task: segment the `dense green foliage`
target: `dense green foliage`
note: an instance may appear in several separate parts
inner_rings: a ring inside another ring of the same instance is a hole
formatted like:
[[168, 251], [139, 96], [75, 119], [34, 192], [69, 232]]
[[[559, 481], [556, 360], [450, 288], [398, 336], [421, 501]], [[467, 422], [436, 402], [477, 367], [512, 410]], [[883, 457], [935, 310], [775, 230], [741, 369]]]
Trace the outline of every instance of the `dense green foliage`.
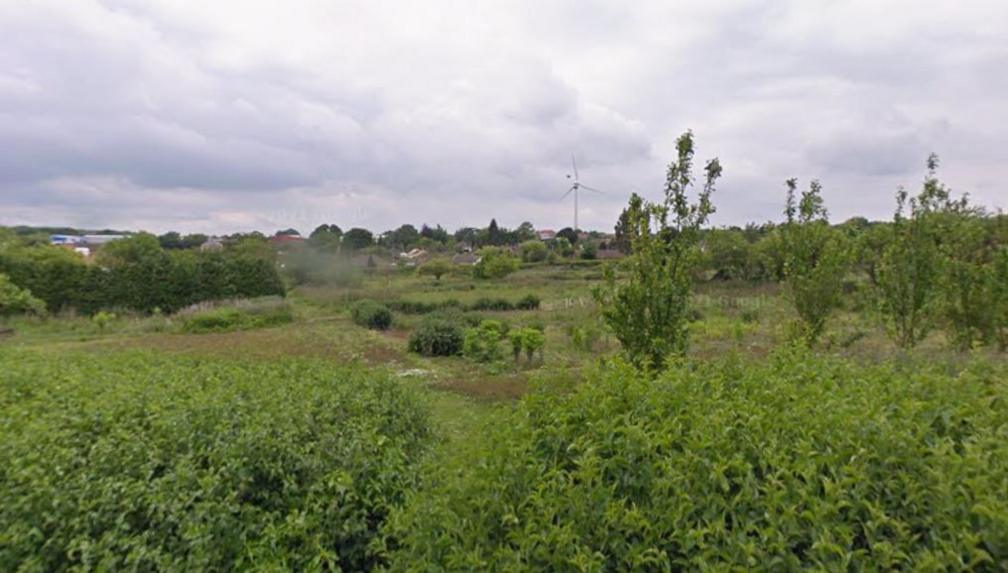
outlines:
[[478, 326], [466, 329], [464, 334], [463, 349], [463, 355], [475, 361], [488, 363], [498, 360], [501, 356], [500, 344], [508, 329], [505, 324], [496, 320], [484, 320]]
[[695, 268], [700, 257], [698, 245], [700, 229], [714, 209], [710, 199], [716, 180], [721, 176], [721, 166], [716, 158], [707, 162], [705, 169], [705, 182], [696, 202], [690, 205], [688, 193], [693, 184], [692, 170], [694, 150], [692, 133], [686, 132], [677, 141], [678, 158], [668, 166], [664, 202], [650, 204], [634, 193], [626, 212], [625, 238], [630, 242], [632, 253], [624, 262], [624, 276], [618, 276], [612, 268], [607, 269], [605, 284], [596, 289], [594, 294], [601, 308], [602, 317], [620, 342], [629, 361], [638, 367], [661, 369], [670, 356], [683, 356], [688, 346], [687, 308], [693, 285]]
[[91, 264], [75, 253], [59, 247], [9, 245], [0, 250], [0, 271], [8, 275], [13, 283], [29, 290], [53, 312], [70, 308], [89, 314], [108, 308], [125, 308], [147, 312], [157, 309], [170, 312], [198, 302], [229, 298], [283, 295], [285, 290], [272, 260], [247, 254], [241, 250], [208, 251], [180, 250], [164, 251], [155, 235], [141, 234], [131, 238], [114, 241], [102, 247], [96, 257], [96, 264]]
[[849, 248], [843, 236], [829, 225], [819, 183], [815, 179], [795, 203], [796, 179], [788, 179], [787, 183], [786, 221], [780, 230], [782, 251], [784, 259], [784, 282], [786, 293], [794, 305], [799, 321], [796, 335], [808, 342], [815, 342], [824, 330], [828, 319], [840, 304], [844, 276], [848, 269]]
[[[204, 307], [200, 306], [178, 313], [177, 318], [182, 320], [182, 331], [188, 333], [222, 332], [269, 327], [288, 323], [294, 321], [294, 313], [289, 303], [284, 299], [277, 297], [265, 297], [260, 299], [228, 301]], [[94, 318], [100, 317], [104, 313], [97, 313]]]
[[433, 276], [436, 281], [440, 281], [443, 275], [451, 273], [454, 267], [452, 263], [448, 258], [440, 257], [428, 261], [417, 268], [417, 274], [423, 276]]
[[0, 433], [0, 564], [3, 571], [124, 570], [150, 571], [269, 570], [366, 570], [382, 562], [378, 540], [385, 517], [417, 483], [415, 464], [428, 436], [427, 414], [410, 391], [391, 379], [300, 361], [258, 363], [165, 357], [150, 353], [54, 355], [0, 348], [0, 404], [4, 413]]
[[45, 313], [45, 303], [39, 299], [33, 296], [29, 290], [21, 288], [11, 282], [5, 274], [0, 273], [0, 318], [11, 316], [18, 314], [34, 314], [36, 315]]
[[655, 381], [622, 366], [609, 366], [570, 393], [544, 391], [527, 398], [516, 412], [485, 427], [488, 436], [412, 498], [405, 511], [392, 517], [393, 533], [401, 539], [393, 570], [797, 570], [996, 570], [1008, 560], [1008, 469], [1006, 371], [979, 364], [956, 375], [922, 365], [911, 371], [895, 366], [866, 367], [784, 351], [763, 366], [744, 366], [734, 359], [692, 369], [674, 368]]
[[354, 322], [359, 325], [368, 328], [378, 330], [386, 330], [392, 325], [392, 314], [388, 307], [373, 300], [368, 299], [364, 299], [355, 302], [351, 307], [351, 316]]
[[464, 332], [462, 326], [456, 321], [436, 315], [432, 315], [425, 318], [411, 335], [407, 345], [409, 350], [424, 356], [454, 356], [462, 353], [464, 342]]
[[485, 247], [479, 251], [480, 259], [472, 268], [472, 273], [475, 278], [486, 279], [500, 279], [519, 269], [520, 265], [520, 260], [516, 257], [512, 255], [509, 251], [495, 247]]

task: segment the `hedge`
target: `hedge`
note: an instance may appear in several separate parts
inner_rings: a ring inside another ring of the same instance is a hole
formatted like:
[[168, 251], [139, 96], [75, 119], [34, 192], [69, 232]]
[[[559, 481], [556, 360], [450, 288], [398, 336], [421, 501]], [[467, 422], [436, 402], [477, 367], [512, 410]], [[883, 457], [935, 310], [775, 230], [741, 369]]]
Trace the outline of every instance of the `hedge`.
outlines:
[[742, 365], [737, 359], [675, 370], [654, 381], [620, 365], [607, 367], [571, 392], [539, 392], [525, 399], [517, 410], [487, 424], [488, 437], [475, 443], [460, 460], [446, 467], [391, 520], [391, 533], [399, 543], [392, 570], [817, 570], [999, 570], [1008, 560], [1008, 371], [981, 363], [953, 376], [936, 367], [863, 366], [783, 352], [764, 366]]

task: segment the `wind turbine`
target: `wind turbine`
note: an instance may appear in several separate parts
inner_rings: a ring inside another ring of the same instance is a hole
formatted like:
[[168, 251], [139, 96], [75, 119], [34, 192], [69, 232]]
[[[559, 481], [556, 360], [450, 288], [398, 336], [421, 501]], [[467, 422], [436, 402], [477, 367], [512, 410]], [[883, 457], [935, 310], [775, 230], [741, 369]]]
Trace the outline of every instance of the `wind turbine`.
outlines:
[[578, 230], [578, 214], [579, 190], [584, 189], [595, 193], [602, 194], [603, 192], [599, 190], [580, 183], [575, 159], [573, 155], [572, 156], [573, 178], [570, 173], [566, 175], [567, 179], [574, 179], [571, 188], [561, 197], [561, 200], [565, 199], [570, 193], [574, 192], [574, 228], [575, 234]]

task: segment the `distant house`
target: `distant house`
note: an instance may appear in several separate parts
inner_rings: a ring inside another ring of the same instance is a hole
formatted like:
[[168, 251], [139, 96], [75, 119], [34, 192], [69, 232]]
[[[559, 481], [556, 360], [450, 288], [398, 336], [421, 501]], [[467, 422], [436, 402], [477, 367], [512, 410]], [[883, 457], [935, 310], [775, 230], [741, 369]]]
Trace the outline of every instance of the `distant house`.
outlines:
[[425, 263], [429, 258], [429, 252], [423, 249], [415, 248], [408, 252], [404, 252], [399, 254], [400, 262], [406, 266], [415, 266]]
[[82, 238], [83, 245], [93, 249], [112, 241], [127, 238], [127, 235], [109, 234], [94, 234], [92, 235], [84, 235]]
[[551, 229], [542, 229], [537, 231], [538, 238], [542, 241], [548, 241], [552, 240], [556, 238], [556, 232]]
[[70, 245], [77, 245], [83, 243], [83, 237], [75, 235], [68, 235], [54, 234], [50, 236], [50, 244], [59, 246]]
[[224, 246], [222, 241], [217, 237], [211, 237], [198, 247], [202, 251], [217, 251], [222, 250]]
[[452, 264], [462, 265], [466, 265], [471, 266], [476, 264], [480, 261], [482, 257], [473, 253], [470, 252], [466, 253], [462, 253], [455, 255], [452, 259]]
[[270, 237], [269, 241], [275, 245], [281, 245], [300, 244], [306, 241], [304, 238], [298, 235], [278, 234]]

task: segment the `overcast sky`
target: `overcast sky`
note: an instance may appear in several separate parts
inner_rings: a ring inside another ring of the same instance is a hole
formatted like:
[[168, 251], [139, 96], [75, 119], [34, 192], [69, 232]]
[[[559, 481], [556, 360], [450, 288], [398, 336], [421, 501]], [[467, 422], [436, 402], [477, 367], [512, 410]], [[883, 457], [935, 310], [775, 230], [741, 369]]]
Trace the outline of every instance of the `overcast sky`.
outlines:
[[929, 151], [940, 153], [945, 183], [992, 208], [1008, 205], [1008, 2], [993, 1], [623, 1], [401, 2], [162, 0], [0, 0], [0, 224], [68, 225], [190, 232], [274, 231], [291, 225], [305, 233], [322, 222], [384, 230], [402, 223], [483, 226], [493, 217], [509, 228], [527, 220], [542, 229], [571, 225], [574, 205], [561, 199], [574, 153], [583, 182], [606, 191], [581, 197], [580, 227], [609, 231], [632, 190], [657, 200], [677, 135], [689, 128], [696, 134], [698, 163], [718, 155], [725, 171], [715, 197], [717, 225], [780, 219], [786, 177], [820, 178], [832, 219], [890, 217], [898, 185], [918, 189]]

